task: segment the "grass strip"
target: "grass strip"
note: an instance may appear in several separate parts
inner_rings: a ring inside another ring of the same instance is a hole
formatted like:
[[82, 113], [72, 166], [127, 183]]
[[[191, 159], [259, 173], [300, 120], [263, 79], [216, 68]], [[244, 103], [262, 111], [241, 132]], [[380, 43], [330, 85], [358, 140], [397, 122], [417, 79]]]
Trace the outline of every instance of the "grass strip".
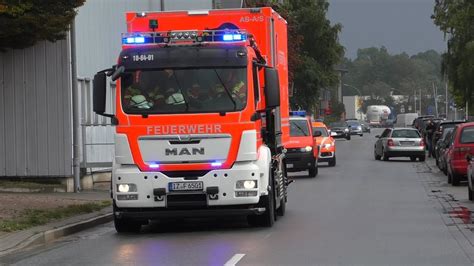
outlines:
[[89, 213], [100, 210], [111, 205], [111, 201], [102, 201], [100, 202], [93, 202], [82, 204], [74, 205], [70, 205], [65, 207], [61, 207], [54, 209], [45, 210], [35, 209], [27, 209], [23, 211], [20, 215], [12, 219], [0, 220], [0, 231], [6, 232], [10, 232], [22, 230], [30, 228], [36, 226], [43, 225], [52, 221], [68, 218], [77, 215]]
[[40, 183], [24, 181], [18, 181], [16, 182], [12, 181], [0, 180], [0, 188], [21, 188], [34, 189], [55, 188], [60, 187], [64, 187], [63, 185], [54, 183]]

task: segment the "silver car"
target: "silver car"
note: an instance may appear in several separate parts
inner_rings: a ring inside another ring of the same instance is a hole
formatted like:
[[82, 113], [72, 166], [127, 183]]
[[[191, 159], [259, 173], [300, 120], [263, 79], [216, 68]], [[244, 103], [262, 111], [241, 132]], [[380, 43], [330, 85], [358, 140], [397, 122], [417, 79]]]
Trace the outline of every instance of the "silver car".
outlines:
[[388, 128], [383, 131], [382, 135], [376, 135], [377, 140], [374, 147], [374, 156], [376, 160], [381, 160], [387, 161], [391, 157], [408, 157], [415, 162], [417, 157], [421, 161], [425, 161], [425, 144], [418, 130], [411, 128]]

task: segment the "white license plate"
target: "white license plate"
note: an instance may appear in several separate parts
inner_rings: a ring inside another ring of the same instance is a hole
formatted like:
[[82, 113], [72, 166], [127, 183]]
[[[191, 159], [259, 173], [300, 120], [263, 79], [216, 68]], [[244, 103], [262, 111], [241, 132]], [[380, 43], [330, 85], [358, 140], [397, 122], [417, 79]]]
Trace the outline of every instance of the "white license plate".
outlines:
[[295, 166], [292, 164], [287, 164], [287, 168], [293, 168]]
[[169, 183], [169, 191], [202, 191], [203, 189], [203, 182], [201, 181], [194, 181], [190, 182], [175, 182]]

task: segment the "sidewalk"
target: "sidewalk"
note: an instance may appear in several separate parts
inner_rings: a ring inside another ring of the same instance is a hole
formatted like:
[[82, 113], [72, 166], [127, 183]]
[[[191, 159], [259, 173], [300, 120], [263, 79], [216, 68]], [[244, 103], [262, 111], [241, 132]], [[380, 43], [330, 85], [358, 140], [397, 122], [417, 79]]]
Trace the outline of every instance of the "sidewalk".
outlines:
[[[110, 206], [99, 211], [78, 215], [68, 218], [52, 222], [42, 225], [19, 231], [11, 232], [0, 232], [0, 256], [8, 254], [33, 245], [37, 245], [46, 243], [63, 236], [75, 233], [100, 224], [108, 222], [113, 220], [112, 211], [112, 207]], [[110, 191], [87, 191], [79, 193], [0, 193], [0, 219], [14, 214], [8, 212], [17, 213], [23, 209], [32, 208], [41, 208], [41, 205], [50, 207], [63, 206], [110, 200]]]

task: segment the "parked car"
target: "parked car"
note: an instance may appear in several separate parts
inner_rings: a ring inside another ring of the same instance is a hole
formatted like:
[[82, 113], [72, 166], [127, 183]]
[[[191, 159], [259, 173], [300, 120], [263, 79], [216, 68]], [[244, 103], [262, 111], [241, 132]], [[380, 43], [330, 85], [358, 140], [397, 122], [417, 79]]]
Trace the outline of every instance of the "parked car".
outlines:
[[450, 134], [453, 130], [455, 128], [444, 128], [442, 132], [442, 134], [439, 139], [436, 143], [436, 145], [434, 148], [434, 158], [439, 169], [442, 170], [442, 169], [440, 165], [440, 158], [444, 149], [446, 145], [447, 140], [450, 136]]
[[446, 160], [447, 152], [452, 142], [454, 128], [448, 132], [447, 133], [444, 139], [443, 143], [441, 143], [439, 149], [438, 154], [439, 154], [437, 159], [438, 161], [438, 166], [441, 171], [446, 175], [447, 175], [447, 165]]
[[356, 135], [363, 136], [362, 126], [358, 120], [349, 120], [345, 122], [349, 125], [351, 135]]
[[332, 135], [334, 139], [335, 138], [345, 138], [348, 140], [352, 139], [351, 138], [351, 132], [349, 126], [346, 121], [342, 121], [340, 122], [336, 122], [330, 123], [329, 128], [329, 129], [336, 134]]
[[285, 146], [287, 150], [286, 155], [286, 163], [287, 171], [292, 172], [309, 170], [309, 177], [315, 177], [318, 173], [318, 161], [319, 151], [318, 147], [315, 143], [314, 137], [319, 137], [320, 132], [313, 133], [311, 123], [309, 119], [301, 110], [297, 112], [290, 112], [290, 142]]
[[467, 167], [466, 156], [474, 151], [474, 122], [458, 124], [453, 131], [453, 135], [451, 145], [447, 152], [446, 159], [448, 179], [448, 182], [455, 186], [459, 185], [459, 184], [462, 179], [466, 179], [467, 175]]
[[468, 154], [466, 158], [467, 163], [468, 165], [467, 169], [468, 187], [468, 197], [470, 201], [474, 201], [474, 158], [473, 154]]
[[382, 160], [387, 161], [391, 157], [409, 157], [411, 161], [416, 161], [416, 157], [421, 161], [425, 161], [425, 144], [418, 130], [411, 128], [386, 128], [381, 136], [376, 135], [377, 140], [374, 147], [374, 156], [376, 160]]
[[432, 155], [436, 160], [437, 156], [436, 149], [438, 142], [442, 136], [445, 129], [452, 129], [458, 124], [460, 124], [466, 122], [462, 120], [450, 121], [446, 121], [440, 120], [436, 125], [435, 130], [433, 135], [432, 144], [434, 148], [433, 150], [432, 148]]
[[336, 166], [336, 144], [335, 140], [331, 137], [329, 132], [325, 124], [321, 122], [313, 122], [312, 125], [313, 129], [313, 133], [320, 132], [321, 136], [315, 138], [316, 145], [318, 145], [320, 152], [318, 159], [318, 162], [328, 162], [328, 166]]

